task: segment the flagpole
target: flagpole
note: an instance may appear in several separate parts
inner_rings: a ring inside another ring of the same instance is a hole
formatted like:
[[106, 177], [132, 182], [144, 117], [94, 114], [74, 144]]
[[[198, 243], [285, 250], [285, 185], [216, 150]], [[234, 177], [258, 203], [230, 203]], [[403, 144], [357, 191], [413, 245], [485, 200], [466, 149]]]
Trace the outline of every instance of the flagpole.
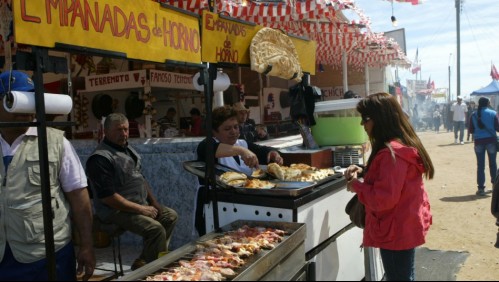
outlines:
[[448, 101], [450, 104], [451, 98], [451, 68], [450, 64], [451, 64], [452, 53], [451, 52], [449, 56], [448, 71], [448, 86], [449, 84], [448, 91]]
[[460, 16], [462, 0], [455, 0], [456, 12], [456, 22], [457, 42], [457, 89], [456, 87], [457, 92], [457, 96], [461, 96], [460, 77], [461, 73], [460, 72], [460, 54], [461, 56], [460, 49], [461, 51], [460, 44]]

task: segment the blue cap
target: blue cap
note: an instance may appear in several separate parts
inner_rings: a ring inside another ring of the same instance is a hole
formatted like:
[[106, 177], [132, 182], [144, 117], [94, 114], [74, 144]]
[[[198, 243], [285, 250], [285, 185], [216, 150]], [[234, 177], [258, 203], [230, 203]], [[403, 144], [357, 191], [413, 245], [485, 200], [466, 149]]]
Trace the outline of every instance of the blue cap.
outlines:
[[[14, 70], [12, 71], [7, 71], [0, 74], [0, 94], [6, 94], [9, 90], [14, 91], [34, 91], [34, 84], [32, 79], [26, 74], [23, 72]], [[9, 89], [9, 84], [11, 85]], [[10, 78], [10, 82], [9, 81]]]

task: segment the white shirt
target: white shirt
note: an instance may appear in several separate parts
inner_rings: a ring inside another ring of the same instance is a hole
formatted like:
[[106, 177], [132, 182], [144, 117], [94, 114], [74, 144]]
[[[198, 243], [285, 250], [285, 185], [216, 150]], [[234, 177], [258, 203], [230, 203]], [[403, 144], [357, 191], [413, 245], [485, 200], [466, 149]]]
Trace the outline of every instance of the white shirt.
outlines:
[[[252, 175], [252, 169], [246, 165], [242, 159], [238, 156], [232, 157], [233, 156], [230, 157], [218, 158], [218, 163], [230, 167], [240, 172], [242, 172], [248, 175]], [[246, 148], [248, 148], [247, 142], [246, 141], [242, 139], [238, 139], [234, 145], [239, 146]], [[239, 158], [239, 165], [236, 161], [235, 158]], [[216, 142], [220, 142], [216, 139], [215, 137]]]
[[467, 106], [465, 103], [461, 103], [460, 106], [458, 103], [454, 103], [451, 108], [451, 110], [453, 113], [453, 121], [465, 121], [467, 110]]
[[[63, 144], [64, 148], [59, 178], [61, 186], [64, 192], [69, 192], [87, 187], [87, 178], [83, 167], [71, 143], [64, 137], [63, 140]], [[29, 135], [37, 136], [37, 127], [30, 127], [25, 134], [20, 135], [10, 146], [0, 134], [0, 142], [3, 156], [14, 156], [19, 147], [24, 136]]]

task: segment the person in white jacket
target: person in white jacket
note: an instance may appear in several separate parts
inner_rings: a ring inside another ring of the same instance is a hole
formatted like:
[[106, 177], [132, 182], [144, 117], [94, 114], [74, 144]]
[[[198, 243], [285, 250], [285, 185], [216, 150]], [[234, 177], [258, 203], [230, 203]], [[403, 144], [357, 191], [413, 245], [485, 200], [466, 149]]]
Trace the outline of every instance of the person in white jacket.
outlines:
[[[468, 110], [466, 104], [462, 102], [462, 99], [459, 95], [457, 98], [457, 102], [452, 105], [451, 110], [453, 113], [454, 135], [455, 139], [454, 143], [457, 144], [464, 144], [464, 132], [466, 116]], [[458, 137], [458, 131], [459, 133], [459, 140]]]

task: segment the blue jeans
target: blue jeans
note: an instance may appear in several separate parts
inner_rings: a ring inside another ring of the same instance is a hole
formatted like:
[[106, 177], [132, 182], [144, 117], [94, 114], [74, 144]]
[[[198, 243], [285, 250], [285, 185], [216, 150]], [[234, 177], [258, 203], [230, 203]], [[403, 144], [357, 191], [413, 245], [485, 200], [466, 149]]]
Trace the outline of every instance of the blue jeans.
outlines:
[[386, 281], [415, 281], [415, 249], [414, 249], [402, 250], [394, 250], [380, 249], [381, 258], [383, 263], [385, 274]]
[[464, 136], [464, 132], [465, 122], [463, 121], [454, 121], [454, 133], [455, 139], [458, 139], [458, 130], [459, 132], [459, 142], [463, 142]]
[[[0, 281], [48, 281], [49, 276], [47, 266], [48, 262], [46, 258], [30, 263], [22, 263], [17, 261], [14, 257], [9, 245], [7, 243], [3, 259], [0, 263]], [[71, 242], [55, 253], [56, 273], [56, 277], [58, 281], [76, 281], [76, 260], [75, 255], [74, 246]]]
[[475, 144], [474, 148], [477, 160], [477, 186], [479, 190], [485, 189], [485, 152], [487, 152], [489, 163], [489, 171], [492, 183], [494, 182], [496, 175], [497, 167], [496, 158], [497, 152], [495, 143], [491, 143], [487, 144]]

